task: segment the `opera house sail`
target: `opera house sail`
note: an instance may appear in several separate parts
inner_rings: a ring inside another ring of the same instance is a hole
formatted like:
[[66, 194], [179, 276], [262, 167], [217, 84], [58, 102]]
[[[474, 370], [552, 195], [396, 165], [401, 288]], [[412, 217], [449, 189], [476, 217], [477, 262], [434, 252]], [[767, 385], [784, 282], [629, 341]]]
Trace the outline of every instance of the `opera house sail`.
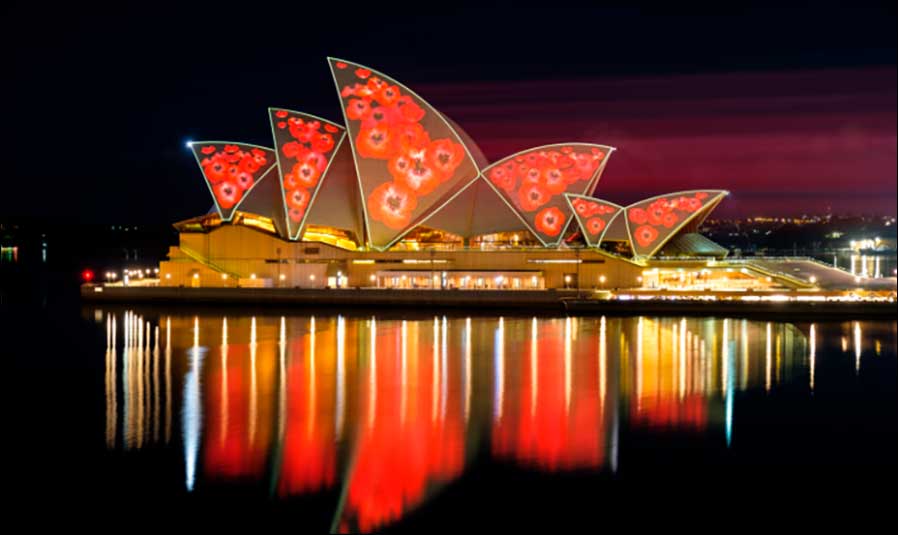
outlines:
[[160, 266], [162, 286], [261, 286], [301, 288], [349, 287], [511, 289], [577, 288], [608, 280], [619, 286], [630, 285], [656, 256], [701, 254], [722, 259], [728, 252], [696, 233], [698, 227], [727, 193], [719, 190], [697, 190], [660, 195], [626, 206], [595, 197], [602, 174], [616, 148], [578, 139], [525, 149], [490, 163], [464, 129], [395, 78], [346, 59], [327, 58], [343, 120], [331, 120], [285, 107], [268, 108], [273, 149], [244, 143], [208, 141], [190, 143], [214, 203], [213, 211], [176, 224], [181, 240]]

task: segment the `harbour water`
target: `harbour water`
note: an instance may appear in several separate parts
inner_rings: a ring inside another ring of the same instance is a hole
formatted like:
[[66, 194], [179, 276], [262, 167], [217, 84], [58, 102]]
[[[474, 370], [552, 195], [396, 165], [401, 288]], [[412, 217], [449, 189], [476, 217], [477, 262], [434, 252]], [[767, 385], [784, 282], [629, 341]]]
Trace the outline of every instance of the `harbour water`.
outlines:
[[[56, 501], [81, 512], [157, 520], [152, 511], [192, 511], [218, 523], [254, 519], [264, 524], [290, 524], [304, 531], [355, 531], [489, 527], [584, 527], [598, 521], [663, 526], [675, 515], [746, 514], [744, 499], [818, 507], [836, 495], [870, 504], [878, 498], [869, 485], [895, 476], [896, 326], [895, 321], [779, 322], [733, 318], [587, 317], [411, 313], [407, 311], [259, 311], [85, 306], [33, 310], [22, 316], [6, 309], [7, 347], [16, 365], [16, 469], [20, 497]], [[658, 515], [632, 516], [641, 507]]]

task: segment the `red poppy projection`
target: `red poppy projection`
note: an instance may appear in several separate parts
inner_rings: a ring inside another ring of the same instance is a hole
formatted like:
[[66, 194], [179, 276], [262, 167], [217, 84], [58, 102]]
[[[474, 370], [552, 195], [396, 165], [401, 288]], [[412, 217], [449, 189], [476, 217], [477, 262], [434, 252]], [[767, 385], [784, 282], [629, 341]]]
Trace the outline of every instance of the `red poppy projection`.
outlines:
[[364, 209], [366, 214], [369, 243], [374, 249], [386, 249], [442, 206], [479, 174], [479, 170], [456, 132], [442, 115], [414, 93], [394, 80], [360, 65], [340, 60], [330, 59], [331, 68], [340, 96], [355, 160]]
[[651, 256], [673, 235], [698, 217], [709, 213], [708, 208], [715, 206], [727, 193], [719, 190], [698, 190], [673, 193], [644, 200], [633, 204], [626, 208], [626, 221], [632, 247], [636, 256]]
[[201, 168], [220, 216], [225, 221], [231, 221], [234, 213], [256, 184], [266, 177], [269, 172], [277, 165], [274, 150], [249, 144], [226, 142], [191, 142], [190, 146]]
[[314, 116], [289, 110], [272, 108], [269, 111], [276, 151], [281, 189], [284, 202], [287, 228], [291, 239], [296, 240], [301, 236], [310, 204], [316, 197], [320, 187], [326, 178], [333, 157], [343, 140], [345, 129], [341, 126]]
[[604, 236], [613, 221], [622, 211], [623, 207], [610, 202], [582, 195], [565, 194], [574, 215], [581, 230], [582, 235], [588, 246], [593, 247], [599, 247]]
[[539, 147], [510, 156], [483, 169], [483, 175], [499, 194], [515, 211], [533, 234], [546, 246], [557, 245], [562, 240], [564, 233], [571, 221], [572, 213], [571, 207], [565, 199], [565, 193], [584, 194], [590, 192], [598, 181], [605, 164], [613, 149], [606, 146], [577, 143], [568, 143]]

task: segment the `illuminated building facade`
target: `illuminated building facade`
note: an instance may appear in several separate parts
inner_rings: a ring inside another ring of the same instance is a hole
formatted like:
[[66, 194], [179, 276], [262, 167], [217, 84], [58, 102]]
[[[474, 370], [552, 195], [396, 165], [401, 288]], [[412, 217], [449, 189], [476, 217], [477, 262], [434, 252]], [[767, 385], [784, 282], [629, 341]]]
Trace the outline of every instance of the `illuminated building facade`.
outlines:
[[488, 164], [478, 147], [461, 128], [404, 85], [372, 69], [343, 60], [328, 59], [343, 112], [343, 124], [282, 108], [269, 109], [274, 148], [229, 142], [190, 142], [214, 201], [213, 211], [176, 224], [181, 240], [160, 266], [161, 286], [208, 287], [508, 289], [519, 290], [656, 287], [672, 284], [715, 287], [743, 277], [745, 286], [781, 285], [783, 280], [754, 269], [726, 270], [715, 262], [725, 259], [728, 251], [697, 233], [699, 226], [728, 193], [720, 190], [692, 190], [653, 197], [626, 207], [593, 197], [602, 174], [615, 149], [609, 146], [576, 142], [548, 145], [529, 149]]

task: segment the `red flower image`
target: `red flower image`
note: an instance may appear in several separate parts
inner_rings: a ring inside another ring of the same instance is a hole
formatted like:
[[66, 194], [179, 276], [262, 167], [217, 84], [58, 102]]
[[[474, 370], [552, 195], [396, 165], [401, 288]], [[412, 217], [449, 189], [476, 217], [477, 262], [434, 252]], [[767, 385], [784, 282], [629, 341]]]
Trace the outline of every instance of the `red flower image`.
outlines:
[[280, 129], [282, 129], [286, 128], [287, 124], [286, 122], [282, 121], [281, 121], [277, 123], [277, 127]]
[[401, 95], [399, 88], [395, 85], [391, 86], [386, 86], [381, 88], [375, 93], [374, 98], [381, 106], [389, 106], [396, 102]]
[[647, 215], [649, 224], [656, 226], [661, 224], [664, 216], [667, 212], [662, 205], [663, 204], [654, 203], [647, 209]]
[[311, 142], [312, 138], [315, 134], [315, 129], [309, 127], [309, 125], [303, 123], [301, 119], [297, 121], [288, 121], [290, 134], [300, 142], [305, 143]]
[[574, 166], [579, 172], [582, 180], [590, 178], [598, 166], [598, 162], [592, 154], [579, 153], [574, 156]]
[[287, 117], [289, 113], [285, 110], [278, 110], [275, 112], [275, 116], [282, 119]]
[[552, 237], [559, 235], [563, 229], [566, 218], [565, 214], [557, 207], [547, 207], [542, 210], [536, 215], [535, 222], [535, 227], [537, 231]]
[[247, 155], [240, 161], [239, 167], [242, 172], [250, 173], [251, 174], [256, 172], [259, 170], [260, 166], [255, 157]]
[[302, 157], [307, 150], [304, 145], [298, 142], [294, 141], [289, 142], [284, 144], [281, 149], [283, 155], [288, 158], [298, 158]]
[[400, 180], [408, 171], [412, 165], [412, 160], [404, 154], [401, 154], [389, 160], [388, 165], [388, 170], [395, 180]]
[[548, 191], [554, 195], [560, 194], [566, 191], [568, 184], [561, 169], [555, 168], [546, 168], [542, 174], [542, 181]]
[[662, 219], [662, 223], [664, 227], [669, 228], [674, 227], [679, 220], [679, 217], [673, 212], [667, 212]]
[[535, 210], [547, 203], [550, 199], [550, 195], [541, 185], [534, 183], [526, 183], [521, 186], [518, 192], [518, 197], [520, 208], [526, 212], [530, 212]]
[[276, 116], [286, 118], [286, 131], [274, 131], [276, 143], [282, 157], [279, 168], [281, 175], [283, 196], [288, 205], [288, 229], [291, 236], [296, 238], [301, 230], [295, 225], [301, 223], [307, 208], [302, 203], [308, 204], [316, 189], [320, 184], [328, 165], [330, 157], [342, 135], [339, 127], [309, 115], [279, 109]]
[[[470, 179], [476, 177], [476, 167], [450, 124], [397, 82], [355, 64], [347, 63], [347, 72], [341, 73], [335, 69], [333, 73], [340, 93], [355, 160], [367, 200], [369, 221], [383, 223], [383, 227], [374, 223], [368, 235], [372, 241], [386, 243], [389, 231], [403, 229], [411, 219], [413, 209], [408, 206], [421, 204], [422, 209], [429, 210], [441, 195], [454, 191], [462, 185], [460, 180], [461, 168]], [[393, 189], [393, 205], [384, 207], [381, 199], [389, 187]], [[393, 185], [389, 186], [380, 181], [381, 177], [392, 177]]]
[[299, 159], [304, 163], [307, 163], [314, 166], [319, 172], [323, 172], [326, 168], [328, 163], [327, 157], [322, 153], [314, 151], [305, 151]]
[[407, 95], [398, 98], [395, 104], [403, 120], [410, 122], [417, 122], [424, 118], [425, 112], [423, 108], [422, 108]]
[[391, 126], [391, 131], [394, 141], [394, 149], [397, 153], [401, 153], [411, 149], [419, 149], [426, 146], [430, 143], [430, 139], [429, 135], [419, 123], [402, 123]]
[[402, 183], [416, 194], [421, 196], [426, 195], [434, 191], [441, 181], [441, 175], [431, 166], [424, 162], [412, 160], [411, 164], [406, 172], [399, 176], [398, 182]]
[[632, 208], [628, 210], [628, 217], [631, 222], [639, 225], [643, 224], [647, 222], [648, 218], [647, 214], [645, 210], [637, 207], [638, 208]]
[[489, 178], [492, 183], [509, 193], [513, 192], [516, 186], [516, 179], [515, 175], [507, 170], [503, 165], [492, 169], [489, 173]]
[[228, 177], [227, 168], [226, 164], [221, 161], [212, 161], [209, 165], [205, 166], [204, 171], [206, 177], [209, 182], [213, 184], [216, 184], [224, 180]]
[[461, 144], [455, 143], [448, 139], [442, 139], [431, 142], [427, 149], [427, 161], [442, 175], [444, 180], [452, 176], [456, 169], [462, 162], [465, 156], [465, 151]]
[[306, 210], [290, 207], [289, 206], [288, 212], [288, 216], [291, 221], [297, 224], [301, 222], [304, 214]]
[[236, 179], [236, 183], [239, 188], [243, 191], [247, 190], [253, 185], [254, 181], [253, 175], [248, 172], [242, 171], [237, 175]]
[[605, 221], [599, 217], [593, 217], [587, 220], [586, 225], [587, 232], [591, 235], [596, 236], [600, 234], [606, 225]]
[[542, 174], [539, 168], [535, 167], [529, 167], [523, 174], [522, 180], [524, 184], [542, 184]]
[[220, 208], [226, 210], [235, 206], [239, 201], [242, 196], [242, 190], [233, 182], [226, 180], [215, 184], [213, 191], [217, 202]]
[[708, 197], [708, 193], [704, 192], [699, 192], [695, 194], [695, 198], [702, 200], [706, 199]]
[[384, 81], [377, 77], [370, 77], [367, 81], [366, 86], [372, 90], [373, 94], [375, 94], [386, 87], [388, 84]]
[[364, 120], [371, 111], [370, 101], [367, 99], [351, 99], [346, 108], [347, 118], [351, 120]]
[[348, 65], [344, 62], [336, 62], [335, 65], [337, 68], [342, 70], [347, 68]]
[[283, 181], [284, 190], [288, 192], [292, 190], [297, 188], [302, 187], [296, 175], [292, 172], [287, 172], [289, 173], [284, 174]]
[[[213, 196], [220, 211], [228, 210], [234, 207], [242, 197], [270, 168], [267, 164], [269, 160], [269, 153], [261, 148], [238, 144], [227, 143], [223, 146], [221, 150], [217, 150], [215, 145], [202, 145], [198, 144], [194, 146], [195, 153], [205, 155], [200, 161], [204, 176], [212, 189]], [[230, 215], [222, 213], [222, 217], [226, 218]]]
[[291, 173], [295, 178], [297, 183], [304, 188], [314, 188], [317, 184], [321, 173], [316, 166], [307, 162], [294, 164]]
[[589, 217], [592, 213], [591, 203], [581, 198], [577, 198], [572, 200], [572, 204], [576, 213], [582, 218]]
[[392, 136], [390, 130], [385, 127], [376, 127], [374, 128], [364, 128], [360, 130], [356, 142], [356, 146], [359, 156], [364, 158], [383, 159], [390, 159], [392, 148]]
[[311, 197], [309, 191], [301, 187], [289, 192], [286, 199], [289, 208], [305, 211]]
[[362, 128], [386, 127], [388, 128], [395, 125], [399, 122], [398, 111], [392, 107], [382, 106], [372, 107], [365, 117], [361, 119], [361, 124]]
[[391, 229], [398, 230], [407, 226], [411, 219], [412, 212], [417, 206], [417, 199], [413, 191], [398, 182], [385, 182], [373, 190], [368, 199], [367, 205], [369, 214], [373, 219], [382, 223]]
[[330, 134], [326, 133], [316, 135], [312, 140], [311, 145], [312, 150], [322, 153], [330, 151], [334, 146], [334, 142], [333, 138]]
[[648, 225], [643, 225], [634, 230], [634, 238], [637, 242], [639, 246], [645, 248], [652, 244], [657, 238], [659, 233], [656, 229]]
[[701, 208], [702, 204], [701, 200], [695, 197], [687, 199], [686, 206], [681, 208], [689, 212], [694, 212]]

